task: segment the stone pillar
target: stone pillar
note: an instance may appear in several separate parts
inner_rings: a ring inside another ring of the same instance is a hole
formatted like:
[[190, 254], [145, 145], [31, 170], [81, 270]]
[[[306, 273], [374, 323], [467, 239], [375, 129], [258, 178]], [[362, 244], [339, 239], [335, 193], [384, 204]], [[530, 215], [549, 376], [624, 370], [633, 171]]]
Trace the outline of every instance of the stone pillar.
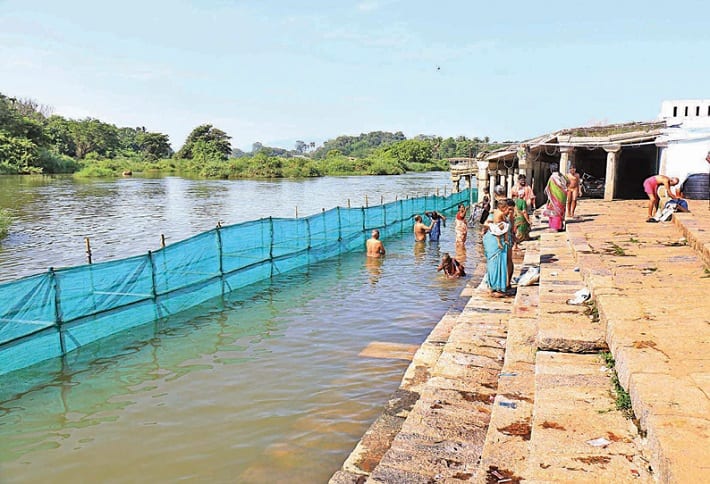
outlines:
[[488, 171], [489, 175], [489, 200], [491, 200], [491, 202], [495, 199], [494, 188], [496, 184], [496, 180], [497, 172], [496, 170], [489, 167]]
[[460, 191], [459, 183], [460, 181], [460, 177], [458, 176], [452, 176], [452, 180], [454, 187], [454, 192], [457, 193]]
[[604, 200], [609, 201], [613, 200], [615, 189], [616, 180], [617, 164], [621, 150], [621, 145], [612, 145], [603, 147], [607, 153], [607, 158], [605, 180]]
[[482, 201], [484, 196], [490, 191], [487, 190], [488, 178], [488, 161], [477, 161], [477, 174], [478, 202]]
[[560, 147], [560, 161], [559, 166], [560, 172], [564, 174], [568, 173], [574, 156], [574, 147]]
[[507, 185], [506, 189], [507, 197], [510, 198], [512, 197], [512, 190], [514, 183], [514, 177], [515, 171], [513, 167], [507, 169], [508, 174]]
[[528, 165], [528, 149], [526, 145], [521, 145], [517, 152], [518, 166], [518, 174], [524, 174], [528, 178], [528, 182], [530, 182], [528, 171], [531, 171]]

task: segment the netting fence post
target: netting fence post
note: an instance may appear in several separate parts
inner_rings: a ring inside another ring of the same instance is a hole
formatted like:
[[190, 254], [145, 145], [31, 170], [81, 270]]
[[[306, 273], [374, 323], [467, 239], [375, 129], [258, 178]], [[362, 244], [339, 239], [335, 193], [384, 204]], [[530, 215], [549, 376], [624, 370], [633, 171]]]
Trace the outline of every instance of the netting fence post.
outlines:
[[365, 233], [366, 229], [366, 212], [364, 207], [361, 207], [362, 221], [362, 232]]
[[400, 232], [404, 230], [404, 209], [403, 200], [398, 200], [399, 206], [400, 211], [399, 209], [400, 215], [399, 213], [400, 227]]
[[57, 327], [58, 331], [61, 352], [62, 356], [66, 354], [66, 347], [62, 325], [62, 318], [60, 296], [60, 287], [54, 268], [50, 266], [49, 270], [51, 281], [51, 285], [54, 292], [55, 315], [55, 326]]
[[340, 206], [336, 207], [338, 218], [338, 242], [341, 242], [342, 240], [342, 232], [341, 219]]
[[329, 236], [327, 226], [326, 210], [323, 208], [321, 212], [323, 228], [324, 239], [323, 240], [325, 247], [330, 242], [329, 240]]
[[387, 220], [386, 207], [383, 203], [381, 206], [384, 226], [386, 229], [387, 225]]
[[225, 284], [223, 266], [223, 251], [221, 231], [221, 226], [219, 223], [216, 228], [217, 243], [219, 262], [219, 271], [221, 282], [221, 292], [223, 296], [225, 293]]
[[274, 277], [273, 276], [274, 270], [273, 251], [274, 243], [273, 218], [272, 217], [269, 217], [270, 240], [269, 250], [270, 270], [270, 278]]
[[306, 221], [307, 241], [307, 248], [310, 252], [310, 250], [312, 246], [311, 242], [311, 238], [310, 219], [306, 217], [305, 221]]
[[151, 267], [151, 276], [152, 294], [152, 298], [155, 302], [157, 298], [156, 275], [156, 270], [155, 266], [153, 253], [149, 249], [148, 255]]

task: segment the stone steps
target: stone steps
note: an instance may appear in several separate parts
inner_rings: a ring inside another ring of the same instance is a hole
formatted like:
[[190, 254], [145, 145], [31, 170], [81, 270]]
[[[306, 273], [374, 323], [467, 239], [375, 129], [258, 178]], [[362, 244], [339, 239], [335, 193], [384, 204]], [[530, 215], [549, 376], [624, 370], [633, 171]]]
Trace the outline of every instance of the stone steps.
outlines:
[[615, 409], [615, 403], [610, 393], [611, 387], [610, 374], [597, 354], [560, 353], [540, 351], [536, 354], [535, 397], [530, 445], [530, 453], [524, 475], [526, 480], [537, 482], [654, 482], [639, 451], [640, 441], [637, 429], [631, 420]]
[[[465, 481], [473, 478], [478, 465], [496, 394], [499, 375], [502, 370], [508, 318], [512, 304], [510, 299], [492, 299], [484, 292], [474, 291], [451, 331], [438, 359], [431, 369], [429, 379], [418, 389], [421, 395], [404, 422], [400, 431], [367, 480], [372, 483]], [[403, 381], [408, 382], [413, 380], [408, 372]]]
[[[579, 225], [570, 229], [571, 236], [587, 245], [598, 259], [599, 271], [607, 273], [604, 279], [585, 273], [585, 278], [596, 297], [601, 320], [606, 326], [606, 337], [615, 360], [620, 383], [629, 392], [634, 412], [647, 435], [648, 455], [656, 476], [662, 482], [694, 482], [710, 474], [710, 326], [708, 299], [710, 292], [710, 279], [708, 273], [710, 238], [710, 223], [703, 213], [675, 214], [671, 224], [649, 224], [620, 215], [617, 203], [598, 203], [594, 208], [597, 218], [593, 226]], [[577, 261], [590, 255], [577, 251]], [[643, 213], [641, 203], [635, 210]], [[614, 244], [616, 251], [606, 250]]]
[[[499, 396], [514, 392], [525, 399], [513, 408], [494, 406], [476, 481], [489, 483], [530, 481], [537, 482], [651, 482], [651, 477], [639, 450], [637, 428], [617, 410], [611, 392], [610, 373], [606, 371], [598, 353], [606, 348], [604, 325], [589, 315], [591, 306], [565, 304], [584, 284], [581, 272], [576, 266], [574, 255], [565, 233], [543, 233], [537, 243], [527, 245], [525, 263], [529, 265], [541, 264], [541, 281], [539, 286], [519, 288], [509, 327], [504, 367], [498, 384]], [[604, 442], [603, 446], [596, 447], [589, 443]], [[522, 312], [520, 305], [526, 305], [528, 309]], [[527, 312], [530, 317], [519, 317]]]
[[[475, 482], [498, 482], [506, 479], [517, 480], [525, 474], [529, 455], [529, 446], [535, 390], [534, 382], [537, 327], [539, 312], [538, 302], [539, 296], [539, 285], [518, 288], [511, 316], [508, 321], [508, 333], [503, 367], [498, 380], [498, 393], [491, 415], [485, 443], [482, 451], [480, 468], [476, 474]], [[539, 265], [539, 252], [537, 243], [527, 243], [523, 264], [523, 268]]]

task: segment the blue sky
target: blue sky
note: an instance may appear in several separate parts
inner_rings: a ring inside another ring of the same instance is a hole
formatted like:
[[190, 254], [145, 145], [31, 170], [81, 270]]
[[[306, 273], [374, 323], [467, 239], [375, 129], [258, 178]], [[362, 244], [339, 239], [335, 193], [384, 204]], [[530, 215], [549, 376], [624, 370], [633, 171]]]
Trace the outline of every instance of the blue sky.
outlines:
[[380, 130], [404, 132], [409, 138], [418, 134], [488, 136], [496, 140], [519, 140], [563, 128], [583, 125], [655, 119], [663, 99], [710, 98], [710, 1], [643, 2], [599, 1], [594, 2], [329, 0], [270, 1], [172, 0], [103, 2], [76, 0], [0, 0], [0, 93], [32, 98], [69, 118], [93, 117], [121, 126], [145, 126], [148, 130], [167, 133], [176, 150], [195, 126], [209, 122], [230, 134], [233, 146], [249, 151], [253, 142], [293, 149], [295, 140], [320, 143], [335, 136]]

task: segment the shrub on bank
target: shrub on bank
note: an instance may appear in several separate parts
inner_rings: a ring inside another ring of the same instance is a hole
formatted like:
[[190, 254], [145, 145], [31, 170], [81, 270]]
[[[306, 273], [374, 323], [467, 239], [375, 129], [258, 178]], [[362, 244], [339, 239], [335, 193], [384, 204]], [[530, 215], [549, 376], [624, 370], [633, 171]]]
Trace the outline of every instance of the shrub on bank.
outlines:
[[12, 218], [8, 209], [0, 209], [0, 239], [1, 239], [8, 235], [10, 226], [12, 222]]

